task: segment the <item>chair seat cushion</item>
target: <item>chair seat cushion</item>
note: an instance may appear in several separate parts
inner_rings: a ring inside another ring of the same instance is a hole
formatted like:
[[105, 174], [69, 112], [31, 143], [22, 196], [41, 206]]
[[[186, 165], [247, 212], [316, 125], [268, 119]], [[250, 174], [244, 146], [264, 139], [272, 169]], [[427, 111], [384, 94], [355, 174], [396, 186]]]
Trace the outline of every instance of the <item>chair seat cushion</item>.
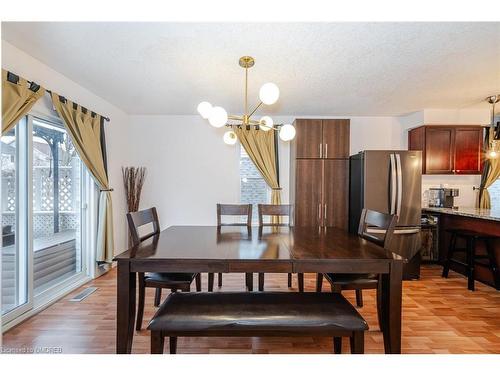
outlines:
[[371, 284], [376, 285], [378, 282], [378, 274], [355, 274], [329, 273], [325, 275], [326, 279], [331, 283], [339, 285], [351, 285], [355, 286], [357, 284], [361, 285], [362, 284]]
[[172, 285], [179, 284], [191, 283], [195, 276], [195, 273], [145, 273], [145, 281], [148, 282], [160, 283]]
[[366, 322], [353, 306], [340, 294], [319, 293], [256, 292], [228, 293], [173, 293], [165, 301], [150, 322], [148, 329], [162, 331], [165, 335], [176, 336], [253, 336], [285, 336], [289, 335], [294, 336], [332, 336], [332, 332], [368, 330], [368, 326]]

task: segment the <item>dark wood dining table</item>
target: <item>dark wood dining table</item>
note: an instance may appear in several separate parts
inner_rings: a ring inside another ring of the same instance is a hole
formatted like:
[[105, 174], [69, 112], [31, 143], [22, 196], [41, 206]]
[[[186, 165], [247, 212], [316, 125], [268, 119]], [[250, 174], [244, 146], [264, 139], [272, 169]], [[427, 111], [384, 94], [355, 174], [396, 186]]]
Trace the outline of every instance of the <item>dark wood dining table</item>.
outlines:
[[381, 274], [382, 293], [381, 308], [383, 327], [384, 348], [386, 353], [401, 353], [402, 269], [403, 258], [357, 236], [337, 228], [297, 227], [285, 227], [279, 226], [257, 227], [173, 226], [116, 256], [118, 273], [117, 280], [117, 318], [116, 353], [130, 353], [132, 348], [136, 302], [136, 272], [180, 272], [247, 273], [368, 273]]

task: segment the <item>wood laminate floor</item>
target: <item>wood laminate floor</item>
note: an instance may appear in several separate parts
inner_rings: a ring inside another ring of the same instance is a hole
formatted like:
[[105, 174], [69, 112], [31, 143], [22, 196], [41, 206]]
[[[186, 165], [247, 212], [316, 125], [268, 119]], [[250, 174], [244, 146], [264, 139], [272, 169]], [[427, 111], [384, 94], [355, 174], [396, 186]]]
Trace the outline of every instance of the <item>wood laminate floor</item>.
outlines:
[[[421, 280], [404, 282], [403, 293], [403, 306], [402, 349], [404, 353], [500, 353], [500, 293], [493, 288], [477, 282], [475, 292], [467, 291], [466, 278], [450, 270], [450, 279], [440, 278], [441, 266], [423, 266]], [[5, 333], [3, 337], [4, 348], [23, 347], [61, 347], [63, 353], [115, 353], [116, 269], [86, 285], [98, 287], [97, 291], [81, 302], [69, 302], [70, 298], [79, 292], [83, 287], [67, 296], [40, 313]], [[177, 353], [332, 353], [332, 340], [327, 338], [285, 338], [179, 338]], [[374, 291], [364, 291], [364, 307], [359, 310], [371, 327], [365, 338], [365, 353], [383, 353], [383, 341], [377, 323]], [[266, 274], [266, 290], [287, 291], [286, 274]], [[224, 274], [222, 290], [244, 290], [244, 274]], [[149, 332], [144, 329], [134, 336], [133, 353], [149, 353]], [[154, 290], [147, 291], [144, 327], [154, 312], [153, 299]], [[306, 273], [305, 285], [306, 291], [315, 291], [315, 275]], [[354, 304], [354, 292], [348, 291], [344, 295]], [[344, 339], [343, 353], [349, 353], [348, 340]], [[203, 291], [207, 286], [207, 275], [203, 274]], [[293, 287], [297, 289], [297, 280], [294, 274]], [[323, 291], [330, 290], [325, 281]], [[168, 339], [164, 349], [168, 353]], [[256, 275], [253, 283], [257, 285]]]

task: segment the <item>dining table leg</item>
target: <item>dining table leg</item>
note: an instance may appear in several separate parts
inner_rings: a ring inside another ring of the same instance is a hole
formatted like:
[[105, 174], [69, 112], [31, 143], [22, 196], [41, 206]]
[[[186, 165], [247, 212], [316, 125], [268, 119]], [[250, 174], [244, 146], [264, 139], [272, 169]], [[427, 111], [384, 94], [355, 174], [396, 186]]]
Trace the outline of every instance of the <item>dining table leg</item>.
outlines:
[[134, 326], [136, 303], [136, 273], [130, 271], [130, 262], [124, 261], [118, 261], [117, 270], [117, 309], [116, 332], [116, 354], [122, 354], [131, 353], [134, 330]]
[[383, 325], [384, 348], [386, 354], [401, 354], [402, 296], [402, 261], [398, 260], [393, 260], [390, 265], [390, 270], [388, 274], [382, 274], [382, 294], [381, 299], [382, 304], [381, 309]]

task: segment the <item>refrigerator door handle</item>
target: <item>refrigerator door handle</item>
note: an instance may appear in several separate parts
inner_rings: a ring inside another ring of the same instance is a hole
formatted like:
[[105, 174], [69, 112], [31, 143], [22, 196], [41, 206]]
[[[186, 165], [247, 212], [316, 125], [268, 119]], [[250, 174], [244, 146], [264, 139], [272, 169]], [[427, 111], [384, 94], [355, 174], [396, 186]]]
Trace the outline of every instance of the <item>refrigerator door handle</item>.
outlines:
[[402, 175], [401, 158], [399, 154], [396, 154], [396, 160], [397, 182], [397, 197], [396, 214], [400, 217], [402, 205], [402, 194], [403, 190], [402, 183]]
[[389, 189], [390, 197], [389, 208], [389, 212], [391, 214], [395, 214], [396, 198], [397, 191], [396, 186], [396, 179], [397, 181], [396, 175], [395, 156], [394, 154], [390, 154], [390, 180]]

